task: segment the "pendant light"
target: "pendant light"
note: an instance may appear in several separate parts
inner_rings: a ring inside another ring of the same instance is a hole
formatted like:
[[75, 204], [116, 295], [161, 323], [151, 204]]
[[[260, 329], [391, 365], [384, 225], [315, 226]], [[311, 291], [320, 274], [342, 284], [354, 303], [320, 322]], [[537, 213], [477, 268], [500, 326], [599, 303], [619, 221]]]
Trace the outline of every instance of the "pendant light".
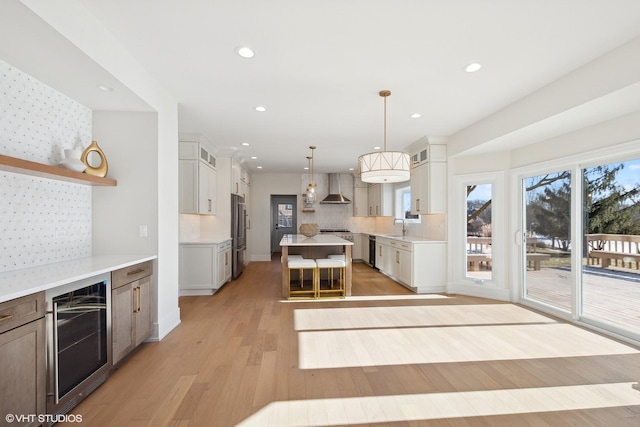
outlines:
[[384, 144], [383, 151], [377, 151], [361, 155], [358, 160], [358, 168], [362, 182], [375, 183], [393, 183], [406, 181], [410, 179], [410, 172], [411, 158], [409, 154], [401, 151], [387, 151], [386, 146], [386, 136], [387, 131], [386, 120], [386, 105], [387, 97], [391, 95], [390, 90], [381, 90], [379, 95], [384, 98]]
[[313, 151], [317, 148], [314, 146], [310, 146], [311, 152], [311, 156], [307, 156], [309, 167], [310, 174], [309, 175], [309, 183], [306, 190], [305, 197], [305, 206], [302, 212], [314, 212], [313, 204], [316, 200], [316, 185], [314, 181], [313, 166]]

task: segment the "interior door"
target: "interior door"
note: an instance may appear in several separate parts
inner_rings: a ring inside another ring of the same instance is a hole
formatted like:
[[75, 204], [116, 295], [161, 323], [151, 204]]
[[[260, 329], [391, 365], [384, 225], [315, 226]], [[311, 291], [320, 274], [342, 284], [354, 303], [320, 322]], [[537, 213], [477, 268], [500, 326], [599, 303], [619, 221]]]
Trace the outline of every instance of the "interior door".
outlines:
[[279, 244], [284, 234], [297, 234], [297, 197], [294, 195], [271, 195], [271, 222], [272, 226], [271, 233], [271, 252], [281, 252], [281, 248]]

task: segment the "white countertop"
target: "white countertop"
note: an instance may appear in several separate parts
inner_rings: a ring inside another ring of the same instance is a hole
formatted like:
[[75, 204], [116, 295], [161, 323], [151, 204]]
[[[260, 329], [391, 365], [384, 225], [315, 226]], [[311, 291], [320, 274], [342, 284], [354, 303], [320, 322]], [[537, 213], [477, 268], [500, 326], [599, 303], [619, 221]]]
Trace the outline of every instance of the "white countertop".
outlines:
[[227, 237], [229, 238], [205, 238], [197, 239], [186, 241], [180, 241], [179, 243], [180, 245], [201, 244], [217, 244], [232, 240], [231, 237]]
[[426, 238], [414, 236], [406, 236], [389, 234], [379, 233], [362, 233], [364, 234], [373, 235], [377, 237], [391, 239], [405, 242], [414, 243], [445, 243], [445, 241], [441, 240], [426, 239]]
[[287, 234], [289, 235], [284, 235], [280, 242], [280, 246], [352, 246], [353, 242], [346, 240], [334, 235], [322, 234], [318, 234], [312, 237], [308, 237], [301, 234]]
[[60, 286], [97, 275], [151, 260], [156, 259], [158, 255], [105, 255], [103, 256], [94, 256], [10, 271], [0, 273], [0, 302], [3, 302]]

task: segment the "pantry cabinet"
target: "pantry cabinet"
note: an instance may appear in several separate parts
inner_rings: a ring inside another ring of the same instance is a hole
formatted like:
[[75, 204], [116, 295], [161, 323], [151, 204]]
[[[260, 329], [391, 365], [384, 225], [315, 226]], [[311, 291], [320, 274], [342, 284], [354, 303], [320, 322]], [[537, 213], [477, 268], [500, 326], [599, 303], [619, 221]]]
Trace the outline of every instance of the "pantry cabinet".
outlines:
[[413, 168], [410, 181], [411, 187], [411, 213], [415, 215], [428, 214], [440, 214], [446, 212], [446, 146], [442, 145], [429, 145], [413, 155]]
[[216, 159], [207, 147], [203, 144], [199, 142], [185, 141], [181, 141], [179, 153], [179, 177], [180, 213], [216, 215], [217, 211], [216, 196], [217, 191], [216, 186], [217, 181], [216, 166]]
[[112, 359], [114, 365], [118, 362], [146, 339], [151, 334], [151, 294], [152, 262], [150, 261], [113, 271], [111, 283], [112, 287], [111, 301], [112, 311]]
[[[45, 307], [45, 296], [43, 291], [39, 293], [8, 301], [0, 304], [0, 397], [0, 413], [3, 417], [8, 414], [14, 414], [25, 415], [46, 413], [46, 368]], [[8, 425], [17, 426], [40, 426], [37, 420], [26, 420], [22, 422], [14, 420]]]

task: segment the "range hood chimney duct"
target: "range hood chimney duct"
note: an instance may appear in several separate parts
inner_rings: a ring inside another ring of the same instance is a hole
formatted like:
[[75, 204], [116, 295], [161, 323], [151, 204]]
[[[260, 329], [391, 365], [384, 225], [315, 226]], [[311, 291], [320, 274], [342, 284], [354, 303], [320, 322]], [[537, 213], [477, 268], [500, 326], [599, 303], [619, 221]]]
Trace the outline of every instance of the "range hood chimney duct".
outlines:
[[340, 174], [336, 173], [328, 173], [329, 190], [329, 194], [319, 203], [324, 204], [349, 204], [352, 202], [350, 200], [342, 195], [341, 189], [340, 178]]

